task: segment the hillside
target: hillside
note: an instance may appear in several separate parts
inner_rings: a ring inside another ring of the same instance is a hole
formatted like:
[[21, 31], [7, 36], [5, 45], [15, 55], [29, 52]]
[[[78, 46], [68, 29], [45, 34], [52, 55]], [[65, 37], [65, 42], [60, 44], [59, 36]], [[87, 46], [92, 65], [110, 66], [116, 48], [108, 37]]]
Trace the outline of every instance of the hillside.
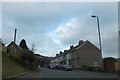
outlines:
[[32, 70], [30, 69], [32, 68], [28, 68], [28, 66], [24, 64], [20, 61], [14, 59], [8, 56], [4, 53], [2, 55], [2, 77], [5, 78], [18, 74], [28, 71]]

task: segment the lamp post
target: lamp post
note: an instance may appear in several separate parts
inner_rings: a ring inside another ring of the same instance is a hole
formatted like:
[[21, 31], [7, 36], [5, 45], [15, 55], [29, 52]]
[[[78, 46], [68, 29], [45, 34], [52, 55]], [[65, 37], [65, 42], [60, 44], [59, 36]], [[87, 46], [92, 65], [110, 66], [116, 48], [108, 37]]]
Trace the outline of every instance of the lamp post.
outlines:
[[99, 22], [99, 18], [100, 17], [93, 15], [90, 17], [97, 18], [98, 31], [99, 39], [100, 50], [101, 56], [102, 54], [102, 50], [101, 41], [101, 37], [100, 33], [101, 35], [100, 30]]

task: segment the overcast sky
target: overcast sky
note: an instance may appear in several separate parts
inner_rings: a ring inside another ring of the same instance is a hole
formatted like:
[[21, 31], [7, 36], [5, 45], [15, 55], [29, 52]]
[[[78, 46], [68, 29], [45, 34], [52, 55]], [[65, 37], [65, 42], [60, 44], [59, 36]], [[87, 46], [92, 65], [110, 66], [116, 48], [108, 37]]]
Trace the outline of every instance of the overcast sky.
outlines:
[[93, 43], [93, 44], [99, 48], [97, 25], [96, 18], [92, 18], [91, 15], [96, 14], [94, 15], [99, 16], [101, 32], [102, 41], [102, 45], [103, 57], [110, 57], [108, 56], [114, 57], [118, 57], [118, 3], [116, 2], [70, 2], [57, 2], [22, 2], [16, 3], [18, 2], [14, 2], [8, 3], [10, 2], [4, 2], [6, 3], [2, 3], [2, 38], [5, 43], [8, 44], [13, 40], [14, 28], [17, 28], [17, 44], [19, 44], [21, 40], [21, 39], [25, 39], [29, 48], [31, 49], [33, 42], [37, 53], [47, 56], [55, 56], [59, 51], [63, 51], [65, 49], [69, 49], [70, 44], [71, 45], [77, 45], [79, 40], [88, 40]]

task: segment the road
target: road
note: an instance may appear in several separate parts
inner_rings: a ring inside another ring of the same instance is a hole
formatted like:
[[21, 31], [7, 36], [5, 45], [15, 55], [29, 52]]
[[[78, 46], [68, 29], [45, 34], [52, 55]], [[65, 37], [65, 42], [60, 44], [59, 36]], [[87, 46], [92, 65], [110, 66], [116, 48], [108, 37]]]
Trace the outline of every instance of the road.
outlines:
[[35, 72], [28, 73], [20, 76], [15, 77], [18, 78], [116, 78], [119, 76], [116, 74], [111, 74], [105, 73], [101, 73], [86, 71], [77, 70], [71, 71], [67, 71], [59, 70], [44, 68], [42, 66], [41, 70], [39, 70]]

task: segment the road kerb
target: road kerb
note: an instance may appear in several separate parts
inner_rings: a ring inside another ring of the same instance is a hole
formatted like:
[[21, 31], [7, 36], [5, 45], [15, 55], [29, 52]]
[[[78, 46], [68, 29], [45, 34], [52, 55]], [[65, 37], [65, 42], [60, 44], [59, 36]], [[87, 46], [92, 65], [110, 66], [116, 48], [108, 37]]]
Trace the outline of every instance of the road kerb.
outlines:
[[30, 72], [32, 71], [28, 71], [26, 72], [25, 72], [18, 74], [8, 77], [7, 78], [7, 79], [16, 77]]

